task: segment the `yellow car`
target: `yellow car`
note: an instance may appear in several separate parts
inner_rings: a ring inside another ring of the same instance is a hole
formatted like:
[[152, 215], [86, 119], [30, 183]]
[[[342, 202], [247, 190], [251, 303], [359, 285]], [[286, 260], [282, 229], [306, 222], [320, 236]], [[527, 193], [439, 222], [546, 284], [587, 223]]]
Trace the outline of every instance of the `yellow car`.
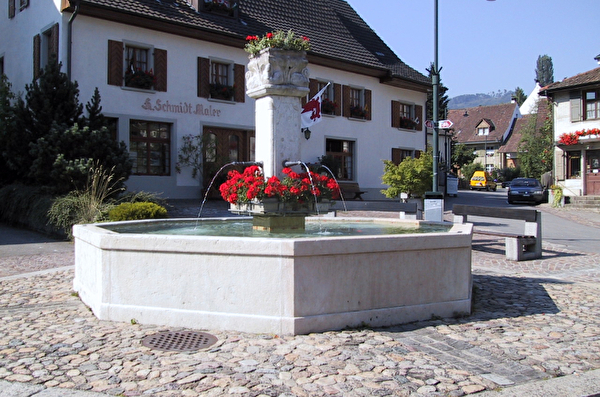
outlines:
[[485, 189], [489, 191], [496, 191], [497, 185], [489, 173], [482, 171], [475, 171], [475, 172], [470, 180], [470, 189], [472, 190], [474, 189], [481, 190]]

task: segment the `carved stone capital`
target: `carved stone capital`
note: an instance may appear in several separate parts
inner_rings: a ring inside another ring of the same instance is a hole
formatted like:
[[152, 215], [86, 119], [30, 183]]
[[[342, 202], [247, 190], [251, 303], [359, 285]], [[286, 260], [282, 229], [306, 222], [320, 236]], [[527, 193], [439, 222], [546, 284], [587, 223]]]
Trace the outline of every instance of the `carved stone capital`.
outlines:
[[273, 48], [268, 48], [263, 50], [255, 56], [251, 56], [248, 65], [248, 70], [246, 74], [246, 90], [248, 96], [255, 99], [270, 95], [303, 97], [308, 93], [309, 76], [308, 63], [305, 51], [296, 51], [284, 50]]

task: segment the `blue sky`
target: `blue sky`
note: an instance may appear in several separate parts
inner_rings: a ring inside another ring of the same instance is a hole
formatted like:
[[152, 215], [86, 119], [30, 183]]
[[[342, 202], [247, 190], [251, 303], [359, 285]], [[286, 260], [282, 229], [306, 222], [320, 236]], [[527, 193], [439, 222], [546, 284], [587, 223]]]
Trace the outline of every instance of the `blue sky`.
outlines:
[[[463, 94], [485, 93], [521, 87], [527, 96], [534, 87], [536, 62], [539, 55], [549, 55], [553, 62], [555, 82], [598, 67], [594, 57], [600, 54], [600, 41], [598, 34], [598, 20], [600, 16], [600, 0], [439, 0], [438, 21], [438, 62], [441, 69], [441, 82], [449, 88], [448, 96], [453, 97]], [[425, 75], [434, 57], [434, 0], [346, 0], [369, 25], [404, 62]]]

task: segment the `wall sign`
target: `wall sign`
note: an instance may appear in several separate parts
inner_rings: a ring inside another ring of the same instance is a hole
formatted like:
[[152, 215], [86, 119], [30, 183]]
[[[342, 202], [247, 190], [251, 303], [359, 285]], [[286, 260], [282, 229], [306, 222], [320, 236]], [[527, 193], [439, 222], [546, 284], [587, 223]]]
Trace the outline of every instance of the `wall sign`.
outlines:
[[171, 104], [168, 100], [164, 102], [160, 99], [156, 99], [154, 103], [152, 103], [151, 99], [147, 98], [141, 107], [146, 110], [160, 112], [195, 115], [199, 116], [220, 117], [221, 110], [213, 107], [212, 105], [196, 104], [195, 105], [187, 102], [181, 102], [178, 104]]

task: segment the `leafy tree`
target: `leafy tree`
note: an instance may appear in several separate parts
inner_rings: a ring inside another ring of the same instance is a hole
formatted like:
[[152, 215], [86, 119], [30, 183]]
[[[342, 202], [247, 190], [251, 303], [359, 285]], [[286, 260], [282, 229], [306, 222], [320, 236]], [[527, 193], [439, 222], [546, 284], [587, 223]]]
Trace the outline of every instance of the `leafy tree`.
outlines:
[[464, 166], [473, 162], [477, 156], [471, 148], [464, 144], [456, 142], [453, 139], [452, 144], [452, 156], [451, 154], [452, 169], [454, 173], [458, 173], [458, 170]]
[[463, 179], [467, 181], [469, 181], [475, 172], [476, 171], [483, 171], [483, 165], [480, 163], [471, 163], [464, 165], [461, 169], [461, 174]]
[[522, 88], [518, 87], [517, 86], [513, 95], [514, 100], [517, 102], [518, 106], [520, 106], [524, 103], [527, 98], [527, 96], [523, 90]]
[[546, 86], [554, 82], [554, 74], [553, 67], [552, 58], [547, 55], [539, 55], [537, 60], [537, 64], [535, 72], [535, 78], [539, 83], [541, 87]]
[[415, 197], [421, 197], [432, 188], [433, 169], [433, 157], [431, 147], [425, 152], [423, 152], [419, 158], [405, 158], [401, 163], [397, 165], [388, 160], [384, 160], [384, 173], [382, 177], [383, 183], [391, 187], [380, 191], [388, 198], [394, 198], [399, 197], [401, 193], [406, 193], [410, 196]]
[[[522, 136], [519, 145], [519, 156], [521, 172], [525, 177], [531, 177], [540, 179], [542, 174], [552, 170], [553, 152], [553, 127], [552, 106], [540, 106], [541, 100], [537, 104], [537, 113], [532, 117], [522, 131]], [[541, 123], [540, 118], [544, 118]]]
[[[438, 90], [439, 97], [438, 104], [438, 120], [444, 120], [446, 117], [448, 108], [448, 104], [450, 100], [447, 95], [448, 88], [443, 85], [440, 77], [439, 81]], [[428, 92], [426, 105], [427, 109], [426, 114], [427, 120], [433, 120], [433, 92]], [[429, 73], [429, 77], [432, 78], [433, 64], [432, 62], [430, 68], [428, 69]]]

